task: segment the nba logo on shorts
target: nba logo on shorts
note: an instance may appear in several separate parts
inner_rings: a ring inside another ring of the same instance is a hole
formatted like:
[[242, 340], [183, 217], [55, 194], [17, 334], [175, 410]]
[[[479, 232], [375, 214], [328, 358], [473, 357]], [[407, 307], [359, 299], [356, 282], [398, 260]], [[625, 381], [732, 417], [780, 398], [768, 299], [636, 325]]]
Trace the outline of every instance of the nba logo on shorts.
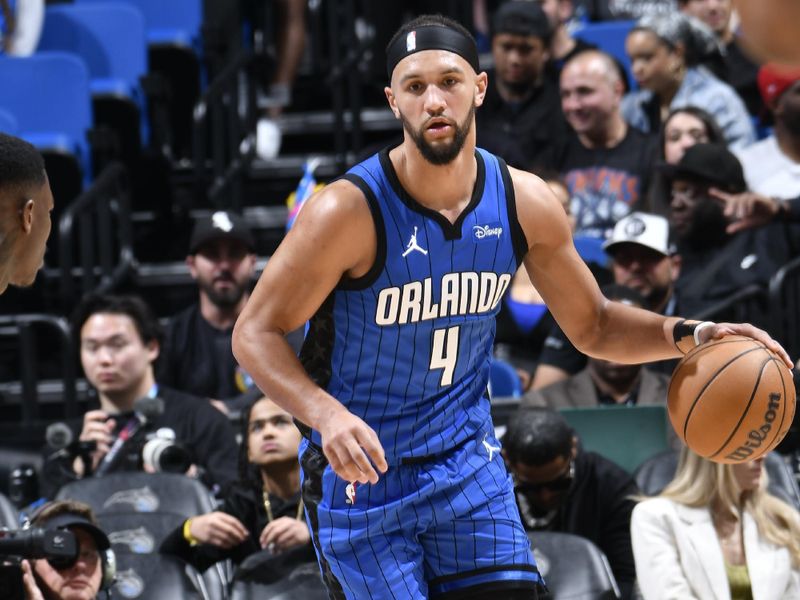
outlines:
[[406, 48], [407, 52], [413, 52], [416, 48], [416, 32], [412, 31], [407, 34], [406, 41]]
[[346, 503], [352, 506], [355, 502], [356, 492], [356, 483], [352, 482], [347, 485], [345, 491], [347, 498]]

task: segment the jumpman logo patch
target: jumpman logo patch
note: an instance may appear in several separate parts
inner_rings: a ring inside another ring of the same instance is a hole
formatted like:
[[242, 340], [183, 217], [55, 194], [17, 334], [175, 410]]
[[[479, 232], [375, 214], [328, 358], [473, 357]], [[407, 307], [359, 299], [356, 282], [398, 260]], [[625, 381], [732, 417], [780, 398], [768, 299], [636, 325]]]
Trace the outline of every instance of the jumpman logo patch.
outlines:
[[424, 255], [428, 255], [428, 251], [419, 246], [417, 242], [417, 233], [418, 229], [415, 225], [414, 232], [411, 236], [410, 241], [408, 242], [406, 250], [403, 252], [402, 257], [406, 257], [413, 251], [418, 251]]
[[498, 446], [493, 446], [486, 441], [487, 433], [482, 441], [483, 446], [485, 447], [487, 452], [489, 456], [489, 461], [492, 461], [494, 452], [499, 452], [502, 448]]

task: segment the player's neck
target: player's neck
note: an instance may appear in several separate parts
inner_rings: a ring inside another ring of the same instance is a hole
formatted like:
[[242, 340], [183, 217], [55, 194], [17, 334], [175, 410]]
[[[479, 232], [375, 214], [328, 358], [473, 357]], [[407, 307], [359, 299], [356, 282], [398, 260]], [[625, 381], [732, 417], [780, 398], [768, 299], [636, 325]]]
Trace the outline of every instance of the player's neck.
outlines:
[[453, 222], [470, 201], [477, 175], [477, 165], [475, 157], [474, 133], [469, 136], [458, 156], [447, 165], [434, 165], [423, 157], [412, 141], [408, 140], [389, 154], [401, 186], [415, 199], [428, 208], [439, 212]]
[[284, 464], [272, 464], [265, 468], [260, 469], [262, 480], [263, 490], [284, 500], [291, 499], [300, 488], [300, 481], [298, 464], [296, 460], [291, 460]]
[[248, 299], [249, 294], [245, 293], [236, 305], [230, 306], [221, 306], [214, 304], [207, 295], [200, 293], [200, 310], [203, 317], [210, 325], [219, 330], [224, 330], [232, 328]]

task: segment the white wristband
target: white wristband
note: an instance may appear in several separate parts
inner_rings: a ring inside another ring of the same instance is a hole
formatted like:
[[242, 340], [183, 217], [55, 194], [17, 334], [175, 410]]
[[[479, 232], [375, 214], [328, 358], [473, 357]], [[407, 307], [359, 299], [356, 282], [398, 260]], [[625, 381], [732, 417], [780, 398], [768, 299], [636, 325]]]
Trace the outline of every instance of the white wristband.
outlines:
[[700, 331], [708, 327], [715, 325], [715, 323], [710, 321], [705, 321], [696, 325], [694, 329], [693, 335], [695, 346], [699, 346], [701, 344], [699, 336]]

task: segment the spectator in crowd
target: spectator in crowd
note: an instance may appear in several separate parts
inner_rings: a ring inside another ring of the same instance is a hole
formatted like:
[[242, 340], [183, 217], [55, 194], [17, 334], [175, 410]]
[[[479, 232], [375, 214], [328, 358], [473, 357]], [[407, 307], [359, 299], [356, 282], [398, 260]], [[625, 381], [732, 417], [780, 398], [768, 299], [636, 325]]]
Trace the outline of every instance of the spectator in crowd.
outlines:
[[35, 52], [38, 45], [44, 23], [45, 9], [45, 0], [0, 0], [0, 55], [4, 54], [21, 57], [29, 56]]
[[628, 123], [645, 131], [658, 131], [670, 111], [685, 106], [701, 106], [711, 114], [723, 132], [730, 147], [743, 147], [755, 141], [753, 125], [741, 99], [731, 87], [718, 79], [700, 63], [710, 54], [718, 50], [717, 41], [712, 32], [700, 22], [681, 13], [640, 19], [627, 36], [626, 50], [631, 60], [631, 67], [640, 89], [627, 95], [622, 103], [622, 112]]
[[515, 492], [523, 523], [528, 531], [545, 530], [576, 534], [591, 540], [605, 553], [625, 600], [632, 597], [635, 574], [630, 537], [630, 516], [638, 489], [629, 474], [616, 464], [595, 453], [582, 450], [577, 436], [558, 412], [548, 408], [523, 408], [511, 419], [503, 439], [503, 455], [515, 483]]
[[[680, 258], [673, 252], [669, 239], [669, 224], [665, 217], [636, 212], [620, 220], [614, 228], [612, 235], [604, 244], [605, 251], [610, 256], [613, 278], [616, 285], [630, 287], [643, 296], [645, 308], [666, 315], [675, 315], [674, 283], [680, 270]], [[559, 327], [554, 326], [544, 343], [531, 387], [536, 391], [580, 372], [587, 365], [587, 357], [578, 351]], [[656, 363], [651, 363], [650, 367], [664, 373], [671, 373], [675, 361], [663, 361]]]
[[576, 234], [603, 238], [616, 222], [638, 206], [644, 196], [648, 182], [648, 176], [655, 154], [655, 139], [627, 125], [620, 111], [623, 86], [616, 64], [607, 54], [593, 50], [579, 53], [567, 63], [561, 73], [561, 99], [564, 116], [574, 131], [559, 151], [556, 160], [557, 166], [569, 189], [572, 200], [571, 210], [576, 219]]
[[17, 286], [28, 286], [32, 284], [38, 271], [42, 266], [51, 224], [50, 214], [53, 209], [54, 201], [42, 156], [32, 145], [16, 137], [0, 133], [0, 295], [6, 290], [9, 284]]
[[756, 81], [759, 66], [750, 55], [743, 50], [739, 36], [733, 27], [733, 0], [678, 0], [679, 7], [682, 12], [699, 20], [707, 25], [717, 37], [722, 53], [721, 58], [722, 65], [718, 76], [732, 87], [742, 99], [750, 115], [757, 116], [761, 113], [763, 106]]
[[631, 521], [632, 542], [638, 583], [644, 600], [663, 600], [675, 598], [727, 598], [784, 599], [800, 597], [800, 515], [791, 507], [767, 491], [767, 475], [763, 468], [763, 457], [748, 463], [722, 464], [709, 461], [683, 448], [675, 477], [659, 496], [640, 502], [634, 509]]
[[558, 83], [562, 68], [569, 60], [582, 51], [596, 48], [596, 46], [573, 36], [569, 26], [574, 17], [574, 7], [573, 0], [538, 0], [549, 21], [552, 32], [549, 49], [550, 53], [550, 59], [547, 66], [549, 75]]
[[251, 232], [240, 215], [226, 211], [218, 211], [196, 222], [190, 241], [189, 254], [186, 261], [192, 277], [198, 284], [199, 301], [171, 318], [165, 332], [165, 341], [158, 367], [158, 380], [163, 384], [185, 392], [219, 401], [214, 404], [223, 410], [238, 409], [260, 395], [249, 377], [236, 363], [231, 350], [231, 336], [234, 323], [249, 297], [256, 266], [255, 243]]
[[774, 117], [774, 131], [772, 135], [746, 148], [737, 150], [736, 153], [744, 169], [745, 177], [750, 191], [766, 196], [772, 196], [783, 199], [790, 199], [800, 195], [800, 68], [790, 68], [768, 63], [759, 69], [758, 78], [759, 86], [764, 102]]
[[[697, 143], [709, 143], [725, 145], [725, 140], [723, 135], [712, 116], [702, 108], [687, 106], [670, 111], [661, 129], [659, 148], [661, 160], [669, 164], [676, 164], [684, 154], [687, 148]], [[669, 183], [659, 171], [652, 174], [651, 184], [648, 191], [647, 205], [650, 212], [668, 217], [671, 196]]]
[[545, 76], [545, 66], [548, 60], [551, 31], [547, 17], [537, 3], [521, 0], [514, 0], [501, 5], [493, 17], [491, 45], [495, 69], [490, 73], [486, 96], [480, 110], [476, 113], [477, 139], [480, 146], [502, 157], [512, 166], [528, 170], [552, 166], [554, 146], [566, 135], [566, 124], [560, 113], [558, 86]]
[[741, 164], [731, 152], [722, 146], [710, 144], [697, 144], [688, 149], [677, 165], [661, 165], [662, 170], [671, 183], [672, 194], [670, 219], [681, 260], [681, 270], [676, 282], [679, 314], [698, 315], [704, 310], [752, 284], [766, 285], [770, 278], [792, 255], [792, 242], [785, 228], [777, 224], [730, 234], [727, 230], [728, 222], [724, 215], [722, 206], [709, 193], [710, 187], [733, 195], [747, 191]]
[[45, 559], [23, 560], [21, 565], [23, 573], [23, 583], [26, 600], [94, 600], [103, 588], [111, 586], [112, 571], [105, 572], [108, 560], [106, 553], [111, 548], [108, 536], [101, 530], [89, 506], [80, 502], [69, 500], [49, 502], [41, 507], [33, 516], [30, 522], [30, 527], [37, 528], [68, 530], [74, 534], [79, 547], [78, 555], [75, 561], [67, 566], [61, 566]]
[[[520, 378], [523, 390], [528, 390], [532, 381], [532, 375], [545, 338], [555, 324], [541, 296], [531, 282], [525, 268], [519, 268], [512, 280], [508, 293], [504, 295], [497, 318], [494, 353], [495, 357], [506, 361], [514, 366]], [[543, 173], [542, 177], [562, 204], [573, 226], [575, 221], [571, 218], [568, 191], [563, 183], [556, 176]]]
[[[624, 405], [631, 406], [652, 404], [665, 405], [666, 399], [669, 377], [662, 373], [653, 372], [639, 364], [621, 364], [602, 359], [589, 357], [587, 365], [584, 369], [564, 380], [526, 394], [521, 403], [526, 406], [547, 406], [553, 409], [610, 405]], [[644, 297], [631, 288], [614, 284], [602, 287], [604, 295], [610, 300], [640, 307], [645, 307]]]
[[268, 549], [273, 555], [295, 550], [297, 559], [315, 561], [308, 528], [303, 515], [303, 505], [300, 496], [300, 471], [297, 456], [301, 435], [290, 414], [265, 397], [261, 397], [242, 412], [242, 440], [239, 457], [239, 480], [230, 487], [219, 510], [190, 518], [164, 539], [160, 552], [176, 555], [202, 571], [218, 561], [229, 559], [238, 564], [247, 556], [262, 549]]
[[[91, 456], [91, 472], [101, 467], [109, 471], [139, 470], [143, 468], [141, 450], [147, 430], [172, 429], [176, 441], [186, 446], [193, 459], [193, 465], [188, 472], [197, 475], [211, 488], [228, 484], [235, 479], [237, 448], [233, 429], [225, 416], [211, 406], [207, 400], [182, 393], [157, 384], [153, 367], [159, 353], [160, 327], [146, 304], [138, 298], [130, 296], [98, 296], [87, 296], [77, 308], [73, 320], [74, 337], [79, 340], [81, 362], [86, 377], [99, 397], [99, 408], [86, 411], [81, 424], [75, 422], [74, 427], [81, 441], [94, 443], [96, 447]], [[44, 467], [45, 479], [51, 493], [68, 481], [88, 475], [81, 460], [63, 456], [59, 453], [50, 453]], [[135, 401], [145, 397], [163, 399], [163, 411], [143, 428], [137, 427], [140, 417], [134, 411]], [[122, 435], [122, 439], [131, 434], [122, 451], [109, 455], [112, 446]]]

